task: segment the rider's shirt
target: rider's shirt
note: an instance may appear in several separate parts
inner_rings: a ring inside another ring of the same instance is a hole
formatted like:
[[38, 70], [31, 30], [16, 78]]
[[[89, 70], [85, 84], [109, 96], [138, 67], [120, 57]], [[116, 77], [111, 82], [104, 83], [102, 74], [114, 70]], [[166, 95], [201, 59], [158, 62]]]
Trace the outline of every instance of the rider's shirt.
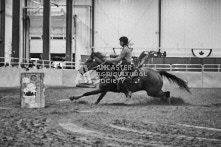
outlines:
[[111, 58], [111, 61], [113, 62], [120, 63], [118, 62], [122, 61], [122, 64], [127, 63], [131, 63], [132, 53], [132, 48], [127, 47], [129, 46], [124, 46], [124, 47], [121, 52], [119, 56], [115, 58]]

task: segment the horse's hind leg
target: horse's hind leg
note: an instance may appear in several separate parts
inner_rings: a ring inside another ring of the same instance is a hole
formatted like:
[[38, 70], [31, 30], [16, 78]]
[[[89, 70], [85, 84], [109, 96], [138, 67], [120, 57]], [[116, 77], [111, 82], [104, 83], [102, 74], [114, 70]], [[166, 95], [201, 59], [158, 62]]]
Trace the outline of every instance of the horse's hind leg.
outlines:
[[159, 92], [148, 94], [149, 96], [158, 97], [162, 100], [160, 101], [168, 102], [170, 105], [170, 92], [169, 91], [163, 92], [161, 89]]
[[160, 97], [162, 101], [167, 102], [170, 104], [171, 103], [170, 98], [170, 92], [169, 91], [163, 92], [161, 89], [160, 93]]
[[166, 91], [165, 93], [164, 91], [165, 96], [165, 100], [170, 104], [171, 104], [170, 93], [170, 91]]

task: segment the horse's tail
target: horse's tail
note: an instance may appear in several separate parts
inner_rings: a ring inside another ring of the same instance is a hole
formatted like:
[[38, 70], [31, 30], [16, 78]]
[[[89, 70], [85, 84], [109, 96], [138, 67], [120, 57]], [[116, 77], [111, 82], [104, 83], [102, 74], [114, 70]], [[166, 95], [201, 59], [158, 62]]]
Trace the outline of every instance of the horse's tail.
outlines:
[[181, 89], [185, 90], [190, 93], [191, 93], [190, 90], [190, 89], [187, 84], [187, 82], [176, 76], [165, 71], [158, 71], [160, 75], [166, 77], [168, 79], [171, 84], [172, 82], [178, 85]]

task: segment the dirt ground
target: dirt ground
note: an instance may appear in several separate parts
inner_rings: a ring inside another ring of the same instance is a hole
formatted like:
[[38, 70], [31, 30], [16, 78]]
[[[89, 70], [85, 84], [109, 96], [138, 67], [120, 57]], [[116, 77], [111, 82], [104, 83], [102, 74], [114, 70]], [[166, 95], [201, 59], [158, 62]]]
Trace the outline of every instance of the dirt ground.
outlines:
[[157, 99], [147, 96], [145, 92], [140, 92], [134, 93], [131, 99], [125, 103], [126, 98], [123, 94], [115, 93], [108, 93], [98, 105], [93, 105], [99, 95], [86, 97], [74, 102], [67, 101], [67, 98], [72, 95], [77, 95], [87, 91], [94, 90], [94, 88], [78, 88], [56, 87], [48, 87], [45, 92], [46, 104], [46, 108], [40, 109], [24, 109], [20, 108], [20, 92], [19, 88], [0, 88], [0, 146], [20, 146], [24, 147], [37, 146], [64, 146], [72, 146], [112, 147], [125, 146], [133, 147], [144, 146], [221, 146], [221, 89], [191, 89], [192, 95], [175, 88], [164, 88], [171, 91], [172, 103], [171, 105], [161, 102]]

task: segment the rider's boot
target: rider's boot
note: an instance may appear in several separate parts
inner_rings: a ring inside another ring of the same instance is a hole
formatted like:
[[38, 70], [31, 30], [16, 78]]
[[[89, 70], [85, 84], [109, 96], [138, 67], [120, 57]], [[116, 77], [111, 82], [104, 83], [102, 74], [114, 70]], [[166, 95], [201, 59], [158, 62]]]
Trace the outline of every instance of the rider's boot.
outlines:
[[122, 83], [122, 86], [123, 88], [126, 92], [126, 96], [127, 98], [131, 98], [132, 94], [132, 92], [129, 88], [127, 82], [125, 82], [125, 79]]
[[132, 94], [133, 93], [129, 90], [127, 94], [127, 98], [131, 98]]

